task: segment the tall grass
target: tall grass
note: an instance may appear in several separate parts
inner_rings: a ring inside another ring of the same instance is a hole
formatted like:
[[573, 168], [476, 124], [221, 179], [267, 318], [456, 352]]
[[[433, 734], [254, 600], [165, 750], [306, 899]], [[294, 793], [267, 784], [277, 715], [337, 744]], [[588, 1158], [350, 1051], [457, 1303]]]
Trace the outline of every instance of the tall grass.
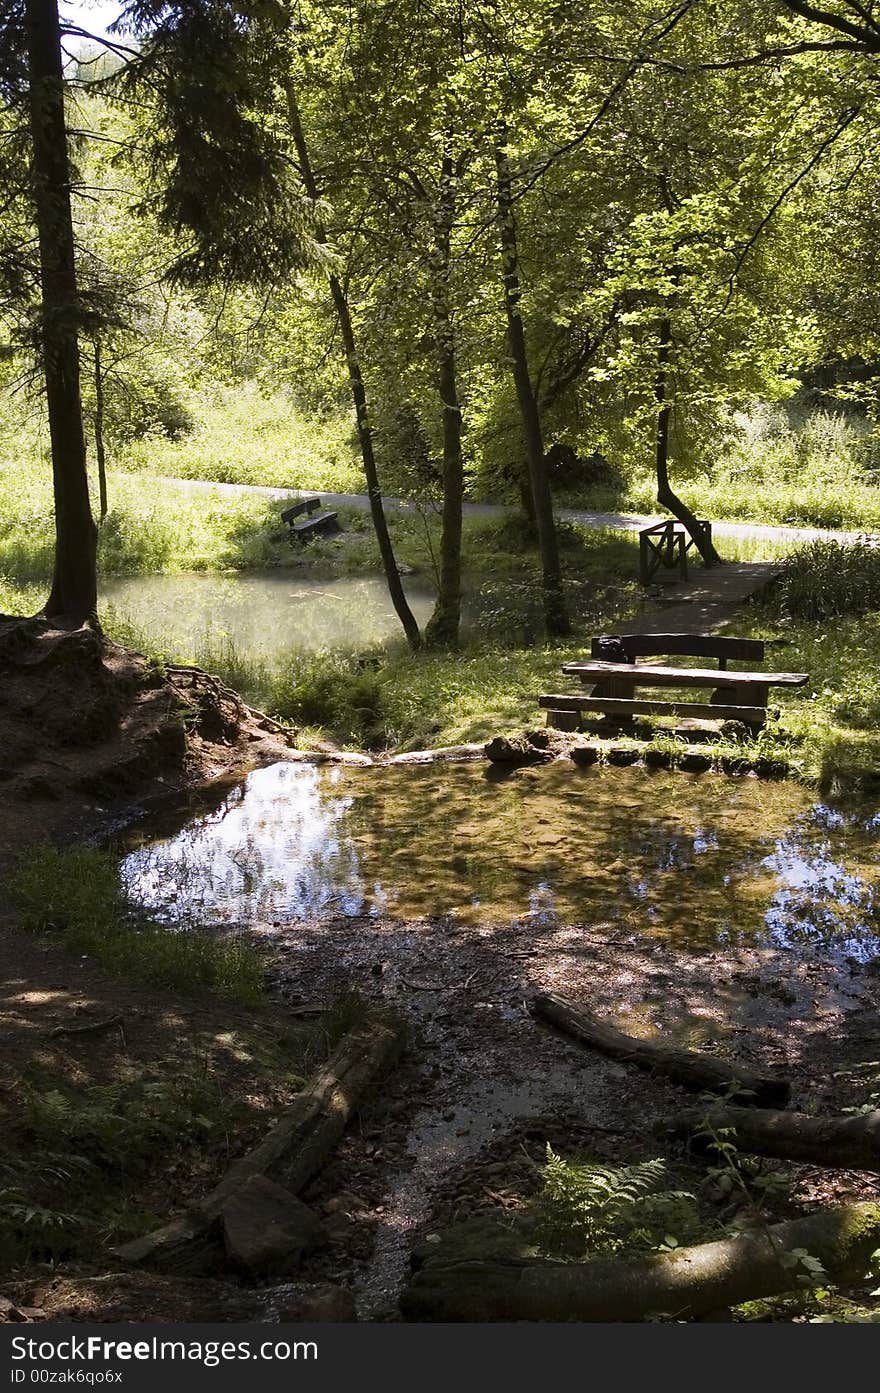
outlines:
[[[109, 473], [110, 510], [99, 531], [98, 563], [101, 574], [127, 574], [162, 571], [244, 569], [272, 566], [292, 559], [289, 537], [279, 515], [281, 506], [258, 496], [235, 497], [223, 492], [192, 493], [143, 474]], [[31, 465], [0, 469], [0, 573], [21, 582], [45, 578], [51, 573], [54, 551], [54, 514], [51, 479], [46, 468]]]
[[95, 848], [42, 846], [25, 853], [9, 880], [9, 893], [26, 930], [58, 934], [67, 951], [92, 957], [115, 973], [158, 986], [187, 990], [209, 990], [252, 1005], [262, 992], [263, 973], [258, 953], [241, 938], [218, 938], [206, 932], [173, 931], [135, 917], [122, 892], [116, 856]]
[[[701, 469], [673, 468], [675, 485], [697, 514], [718, 520], [748, 520], [770, 524], [880, 531], [880, 438], [869, 421], [843, 412], [786, 410], [782, 407], [758, 403], [747, 413], [736, 414], [732, 445], [720, 441], [718, 456]], [[639, 513], [653, 513], [657, 511], [656, 484], [650, 459], [632, 469], [623, 490], [569, 491], [564, 501], [576, 506], [615, 507]]]
[[797, 548], [785, 562], [776, 587], [775, 600], [780, 610], [796, 620], [816, 621], [849, 614], [861, 614], [880, 608], [880, 548], [862, 543], [844, 546], [832, 541], [817, 541]]

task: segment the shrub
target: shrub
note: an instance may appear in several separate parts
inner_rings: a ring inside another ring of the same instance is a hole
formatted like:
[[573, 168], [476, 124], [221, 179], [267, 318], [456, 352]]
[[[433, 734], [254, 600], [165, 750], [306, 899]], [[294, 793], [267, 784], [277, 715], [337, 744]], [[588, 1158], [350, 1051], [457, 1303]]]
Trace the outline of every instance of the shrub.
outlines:
[[342, 740], [375, 748], [386, 743], [385, 702], [381, 673], [378, 669], [384, 655], [358, 655], [341, 652], [323, 652], [307, 657], [278, 679], [272, 702], [274, 714], [296, 723], [330, 728]]
[[783, 612], [794, 619], [812, 621], [848, 614], [861, 614], [880, 607], [880, 549], [866, 543], [843, 545], [835, 541], [817, 540], [796, 549], [784, 564], [775, 592], [776, 603]]

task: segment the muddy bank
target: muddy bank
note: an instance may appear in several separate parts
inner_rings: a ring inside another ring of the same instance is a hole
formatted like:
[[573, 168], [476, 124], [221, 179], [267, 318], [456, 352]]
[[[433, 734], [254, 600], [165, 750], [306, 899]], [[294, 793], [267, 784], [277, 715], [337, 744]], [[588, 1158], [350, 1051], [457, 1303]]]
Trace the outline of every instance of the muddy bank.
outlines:
[[291, 739], [279, 724], [251, 708], [215, 678], [196, 669], [155, 667], [140, 655], [108, 642], [88, 626], [69, 632], [52, 629], [45, 620], [0, 616], [0, 768], [4, 805], [0, 834], [0, 867], [23, 848], [59, 833], [72, 840], [97, 824], [108, 811], [134, 799], [143, 800], [178, 793], [262, 759], [284, 757]]

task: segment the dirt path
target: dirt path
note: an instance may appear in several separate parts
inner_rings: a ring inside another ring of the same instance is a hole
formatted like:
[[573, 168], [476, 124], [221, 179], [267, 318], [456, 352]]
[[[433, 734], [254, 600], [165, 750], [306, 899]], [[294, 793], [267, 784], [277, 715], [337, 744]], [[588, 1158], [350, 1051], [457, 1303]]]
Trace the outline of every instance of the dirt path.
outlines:
[[[344, 507], [364, 511], [369, 510], [369, 500], [365, 495], [182, 479], [160, 476], [160, 482], [190, 492], [216, 492], [239, 496], [261, 496], [278, 501], [319, 496], [324, 504], [330, 508]], [[793, 527], [731, 522], [713, 522], [713, 536], [755, 541], [767, 541], [796, 544], [821, 539], [852, 543], [864, 534], [853, 530], [837, 530], [806, 527]], [[644, 516], [614, 512], [559, 508], [555, 511], [558, 519], [577, 523], [589, 528], [633, 532], [661, 520], [659, 515]], [[510, 506], [494, 504], [464, 503], [464, 515], [475, 517], [499, 517], [512, 510]], [[393, 496], [383, 497], [385, 509], [392, 511], [413, 512], [413, 505]]]

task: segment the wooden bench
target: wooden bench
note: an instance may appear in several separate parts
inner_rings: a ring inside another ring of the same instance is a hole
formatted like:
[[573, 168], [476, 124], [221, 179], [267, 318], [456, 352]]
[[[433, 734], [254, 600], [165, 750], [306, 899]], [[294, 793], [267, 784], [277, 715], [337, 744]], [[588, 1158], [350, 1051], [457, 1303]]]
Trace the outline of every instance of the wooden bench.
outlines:
[[[696, 544], [682, 524], [673, 518], [639, 529], [640, 561], [639, 580], [644, 587], [650, 584], [654, 575], [660, 570], [673, 571], [677, 569], [681, 580], [688, 579], [687, 554]], [[711, 522], [697, 519], [697, 526], [711, 542]]]
[[[808, 681], [808, 674], [754, 670], [727, 670], [728, 660], [754, 662], [763, 660], [764, 646], [761, 640], [716, 637], [712, 635], [661, 634], [647, 635], [604, 636], [591, 642], [592, 653], [609, 651], [609, 645], [615, 645], [620, 655], [615, 661], [595, 657], [565, 664], [562, 672], [593, 688], [589, 694], [550, 694], [539, 697], [539, 706], [547, 711], [547, 724], [562, 729], [577, 729], [580, 712], [590, 709], [623, 722], [631, 722], [635, 715], [669, 715], [738, 720], [754, 728], [764, 725], [770, 686], [801, 687]], [[712, 692], [708, 702], [635, 698], [636, 688], [695, 688]], [[636, 657], [659, 654], [717, 658], [718, 668], [692, 668], [653, 663], [636, 664]]]
[[295, 519], [305, 513], [313, 514], [321, 505], [321, 501], [319, 497], [312, 497], [293, 504], [282, 511], [281, 516], [282, 521], [291, 525], [293, 524]]
[[307, 540], [311, 537], [320, 534], [330, 535], [341, 532], [337, 512], [327, 512], [303, 522], [290, 524], [291, 536], [301, 541]]
[[608, 649], [609, 644], [623, 655], [615, 660], [634, 664], [637, 658], [661, 656], [691, 656], [717, 659], [719, 668], [726, 669], [728, 661], [742, 661], [750, 663], [763, 663], [765, 656], [764, 640], [736, 637], [672, 632], [673, 633], [603, 635], [591, 639], [591, 658], [609, 660]]

